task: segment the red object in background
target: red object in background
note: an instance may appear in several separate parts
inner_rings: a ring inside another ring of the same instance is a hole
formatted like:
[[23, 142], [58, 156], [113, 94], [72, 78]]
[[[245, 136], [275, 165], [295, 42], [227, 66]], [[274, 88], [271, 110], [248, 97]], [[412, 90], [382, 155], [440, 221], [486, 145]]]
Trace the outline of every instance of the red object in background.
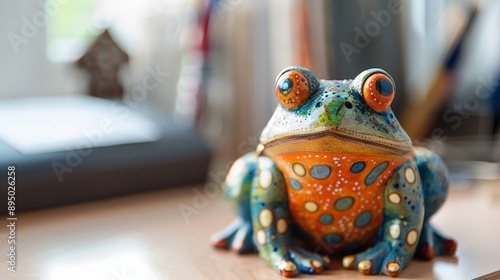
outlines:
[[297, 16], [297, 32], [299, 44], [298, 45], [298, 65], [309, 69], [313, 69], [311, 62], [311, 58], [310, 47], [309, 43], [311, 38], [308, 36], [309, 26], [308, 7], [305, 1], [300, 1], [297, 6], [296, 10]]
[[176, 116], [180, 122], [192, 127], [199, 129], [201, 125], [202, 116], [206, 114], [205, 107], [206, 109], [207, 99], [206, 95], [209, 71], [208, 60], [211, 51], [210, 36], [210, 21], [214, 5], [214, 1], [208, 0], [207, 1], [201, 0], [198, 4], [199, 15], [193, 23], [193, 35], [191, 41], [183, 54], [182, 62], [177, 89], [176, 106]]

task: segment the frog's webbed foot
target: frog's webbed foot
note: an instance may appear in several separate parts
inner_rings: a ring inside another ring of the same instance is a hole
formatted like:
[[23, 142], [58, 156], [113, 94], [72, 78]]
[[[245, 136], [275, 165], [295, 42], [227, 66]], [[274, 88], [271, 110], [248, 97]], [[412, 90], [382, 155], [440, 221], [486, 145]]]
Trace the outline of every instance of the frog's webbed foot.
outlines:
[[343, 268], [352, 269], [357, 268], [358, 271], [366, 275], [383, 274], [393, 277], [397, 277], [408, 261], [406, 252], [402, 252], [403, 248], [392, 247], [389, 243], [379, 242], [373, 247], [364, 252], [354, 255], [350, 255], [343, 258], [342, 262]]
[[255, 244], [253, 240], [253, 234], [252, 225], [250, 221], [245, 221], [242, 217], [237, 217], [234, 221], [225, 228], [218, 232], [213, 235], [210, 240], [211, 245], [217, 248], [225, 249], [229, 249], [240, 254], [254, 252], [255, 250]]
[[319, 274], [324, 270], [328, 269], [330, 263], [330, 259], [326, 256], [320, 256], [320, 255], [306, 250], [298, 246], [293, 247], [295, 248], [289, 250], [289, 254], [291, 259], [295, 264], [301, 273], [312, 274]]
[[330, 267], [330, 259], [326, 256], [322, 256], [318, 254], [307, 251], [300, 247], [294, 246], [293, 248], [268, 252], [267, 247], [260, 251], [261, 258], [265, 260], [284, 277], [293, 277], [303, 273], [306, 274], [319, 274]]
[[419, 242], [415, 256], [418, 258], [426, 260], [430, 260], [437, 256], [441, 255], [452, 256], [454, 255], [457, 247], [457, 243], [452, 239], [446, 237], [428, 223], [424, 223], [424, 224]]

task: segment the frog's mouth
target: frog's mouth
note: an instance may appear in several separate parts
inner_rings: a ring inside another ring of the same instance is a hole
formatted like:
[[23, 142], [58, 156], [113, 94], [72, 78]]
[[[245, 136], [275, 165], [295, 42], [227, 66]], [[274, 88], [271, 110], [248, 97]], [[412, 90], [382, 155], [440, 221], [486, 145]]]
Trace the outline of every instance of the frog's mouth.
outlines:
[[[258, 149], [258, 153], [262, 153], [265, 149], [275, 147], [283, 144], [298, 143], [306, 141], [311, 145], [306, 145], [311, 151], [319, 149], [327, 151], [331, 149], [333, 153], [338, 147], [339, 142], [335, 145], [328, 145], [328, 138], [332, 139], [339, 140], [347, 146], [349, 144], [355, 144], [369, 148], [383, 151], [395, 154], [405, 154], [412, 150], [413, 147], [410, 139], [396, 140], [375, 135], [367, 134], [355, 131], [346, 130], [336, 126], [325, 126], [311, 129], [294, 131], [289, 133], [284, 133], [265, 140], [261, 140], [261, 144]], [[321, 145], [321, 147], [313, 145], [312, 144], [321, 139], [323, 140]], [[296, 145], [300, 147], [304, 145]]]

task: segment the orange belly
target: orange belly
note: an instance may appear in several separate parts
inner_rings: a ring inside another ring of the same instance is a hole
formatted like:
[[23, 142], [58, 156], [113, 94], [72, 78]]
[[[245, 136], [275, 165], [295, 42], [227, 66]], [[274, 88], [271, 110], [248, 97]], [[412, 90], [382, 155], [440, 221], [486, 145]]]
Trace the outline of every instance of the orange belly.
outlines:
[[352, 248], [365, 245], [371, 238], [377, 234], [383, 220], [384, 197], [384, 186], [396, 167], [411, 157], [410, 152], [404, 155], [378, 151], [370, 151], [365, 147], [356, 147], [350, 152], [348, 146], [355, 147], [353, 143], [344, 143], [342, 151], [315, 152], [311, 151], [288, 151], [273, 149], [267, 151], [284, 175], [288, 188], [289, 206], [294, 222], [314, 239], [316, 243], [330, 252], [336, 252], [340, 249]]

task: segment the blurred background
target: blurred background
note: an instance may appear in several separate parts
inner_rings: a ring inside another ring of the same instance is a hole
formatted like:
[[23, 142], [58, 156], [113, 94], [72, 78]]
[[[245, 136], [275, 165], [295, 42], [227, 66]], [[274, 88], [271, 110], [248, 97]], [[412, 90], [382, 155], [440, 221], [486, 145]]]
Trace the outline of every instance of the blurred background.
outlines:
[[[291, 65], [299, 65], [309, 68], [322, 79], [351, 79], [366, 68], [381, 67], [392, 75], [398, 87], [392, 108], [414, 142], [437, 151], [446, 161], [456, 181], [465, 182], [478, 179], [498, 179], [500, 100], [499, 82], [500, 78], [500, 2], [467, 0], [411, 1], [380, 0], [334, 1], [279, 0], [269, 1], [225, 0], [150, 0], [136, 1], [98, 0], [39, 0], [35, 1], [1, 1], [0, 6], [0, 146], [3, 166], [16, 165], [24, 187], [17, 190], [24, 195], [25, 210], [159, 188], [204, 182], [209, 172], [225, 172], [237, 157], [256, 148], [260, 133], [277, 105], [274, 95], [274, 79], [281, 69]], [[42, 204], [39, 198], [48, 190], [58, 194]], [[65, 193], [62, 185], [75, 187]]]

